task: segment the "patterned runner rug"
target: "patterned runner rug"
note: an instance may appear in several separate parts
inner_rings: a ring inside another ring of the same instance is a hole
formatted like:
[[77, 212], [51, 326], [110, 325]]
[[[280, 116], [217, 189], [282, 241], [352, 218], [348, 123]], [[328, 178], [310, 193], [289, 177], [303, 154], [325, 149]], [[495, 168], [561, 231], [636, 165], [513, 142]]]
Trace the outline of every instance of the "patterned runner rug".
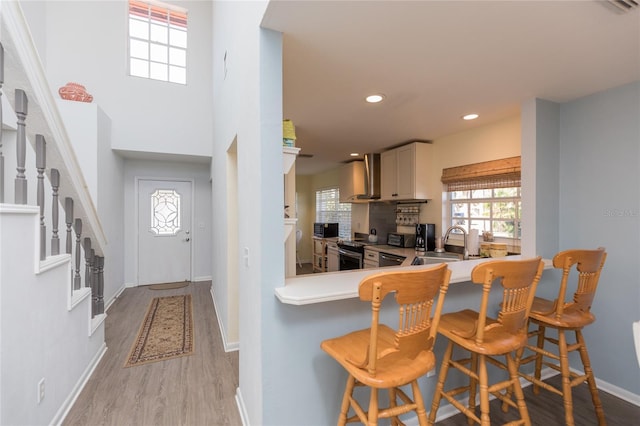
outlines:
[[174, 296], [158, 297], [152, 299], [124, 367], [129, 367], [193, 354], [194, 348], [192, 307], [191, 294]]

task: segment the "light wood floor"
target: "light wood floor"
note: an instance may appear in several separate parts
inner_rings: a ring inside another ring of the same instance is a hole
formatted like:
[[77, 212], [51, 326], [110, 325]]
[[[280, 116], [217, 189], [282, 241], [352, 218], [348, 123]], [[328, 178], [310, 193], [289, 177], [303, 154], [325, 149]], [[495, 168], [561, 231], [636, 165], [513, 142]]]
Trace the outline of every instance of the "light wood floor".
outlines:
[[[180, 289], [166, 290], [151, 290], [145, 287], [126, 289], [109, 310], [106, 321], [105, 338], [108, 350], [67, 416], [63, 424], [67, 426], [76, 425], [88, 426], [107, 425], [166, 426], [191, 425], [240, 425], [241, 421], [235, 401], [235, 395], [238, 384], [238, 352], [225, 353], [210, 294], [210, 282], [199, 282]], [[193, 355], [128, 368], [123, 367], [151, 299], [156, 297], [192, 293], [195, 337], [195, 351]]]

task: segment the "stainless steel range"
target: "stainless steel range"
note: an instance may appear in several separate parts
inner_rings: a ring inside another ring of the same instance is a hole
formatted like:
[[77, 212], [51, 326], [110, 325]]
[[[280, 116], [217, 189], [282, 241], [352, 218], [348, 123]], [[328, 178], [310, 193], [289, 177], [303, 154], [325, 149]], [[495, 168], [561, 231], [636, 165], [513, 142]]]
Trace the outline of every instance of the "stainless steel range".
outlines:
[[346, 270], [361, 269], [363, 268], [364, 248], [366, 244], [362, 242], [354, 241], [339, 241], [337, 244], [339, 248], [339, 270]]

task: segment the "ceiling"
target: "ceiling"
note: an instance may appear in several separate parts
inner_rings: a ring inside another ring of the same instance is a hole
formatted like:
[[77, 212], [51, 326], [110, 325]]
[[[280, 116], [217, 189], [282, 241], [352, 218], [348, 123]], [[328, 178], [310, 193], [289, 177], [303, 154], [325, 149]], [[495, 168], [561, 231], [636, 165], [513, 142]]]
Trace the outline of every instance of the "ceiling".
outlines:
[[[263, 19], [263, 27], [283, 32], [283, 116], [292, 120], [296, 127], [297, 144], [303, 154], [313, 154], [312, 158], [299, 157], [296, 166], [298, 175], [320, 173], [350, 159], [349, 152], [377, 152], [409, 140], [432, 140], [517, 115], [522, 102], [535, 97], [562, 103], [640, 79], [640, 6], [624, 13], [606, 1], [580, 0], [554, 1], [406, 1], [389, 0], [385, 1], [271, 1]], [[386, 99], [380, 104], [366, 104], [363, 97], [372, 93], [383, 93]], [[472, 112], [481, 116], [475, 121], [463, 121], [460, 116]]]

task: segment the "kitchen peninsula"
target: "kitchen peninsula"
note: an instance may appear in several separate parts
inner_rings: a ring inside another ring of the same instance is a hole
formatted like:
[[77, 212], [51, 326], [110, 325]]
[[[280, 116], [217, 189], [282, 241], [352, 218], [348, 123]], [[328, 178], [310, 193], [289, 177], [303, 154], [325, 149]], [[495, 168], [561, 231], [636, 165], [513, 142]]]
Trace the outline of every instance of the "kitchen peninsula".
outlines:
[[[297, 276], [285, 279], [285, 287], [276, 288], [275, 293], [280, 302], [291, 305], [304, 305], [349, 299], [358, 298], [358, 285], [363, 278], [371, 274], [401, 269], [411, 270], [431, 268], [435, 265], [411, 265], [412, 257], [408, 257], [400, 267], [389, 267], [375, 270], [367, 269]], [[487, 258], [480, 258], [469, 260], [447, 263], [452, 272], [450, 284], [469, 282], [472, 269], [478, 264], [497, 259]], [[552, 263], [550, 259], [544, 259], [545, 269], [552, 269]], [[527, 258], [520, 255], [508, 256], [508, 260], [517, 260]]]

